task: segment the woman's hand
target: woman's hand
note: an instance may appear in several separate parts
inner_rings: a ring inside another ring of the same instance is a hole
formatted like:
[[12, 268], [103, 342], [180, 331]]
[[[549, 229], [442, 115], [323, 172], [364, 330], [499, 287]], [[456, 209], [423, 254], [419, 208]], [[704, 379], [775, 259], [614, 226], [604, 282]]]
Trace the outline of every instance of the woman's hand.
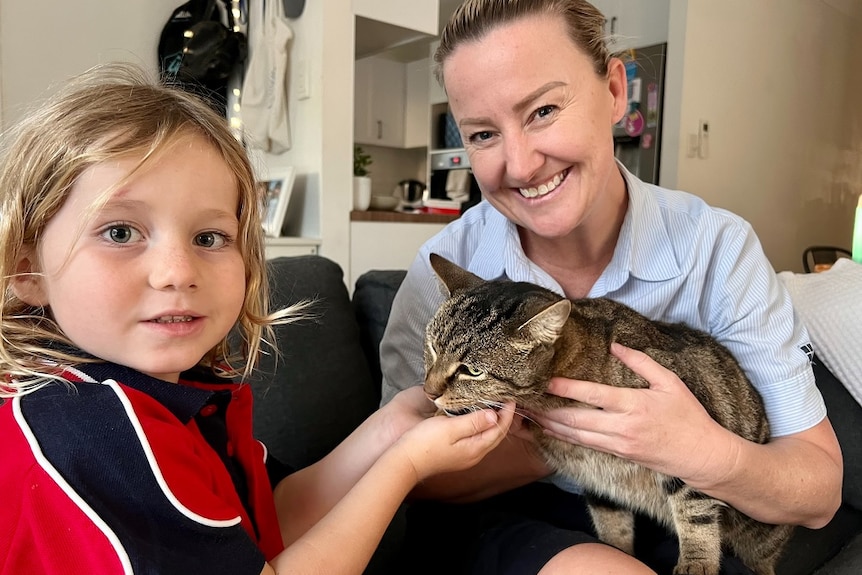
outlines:
[[635, 462], [660, 472], [686, 479], [705, 479], [704, 474], [713, 474], [717, 463], [732, 461], [740, 439], [716, 423], [677, 375], [665, 368], [644, 353], [613, 343], [610, 350], [619, 360], [650, 384], [646, 389], [621, 388], [594, 382], [555, 378], [550, 383], [548, 392], [589, 404], [585, 406], [560, 408], [531, 416], [552, 436], [565, 441], [604, 451]]

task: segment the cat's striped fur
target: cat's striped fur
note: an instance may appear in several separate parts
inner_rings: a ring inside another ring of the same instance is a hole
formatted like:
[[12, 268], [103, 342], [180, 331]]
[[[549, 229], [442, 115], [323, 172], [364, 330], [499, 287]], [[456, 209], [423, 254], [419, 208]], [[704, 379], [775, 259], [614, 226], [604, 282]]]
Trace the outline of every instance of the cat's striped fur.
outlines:
[[[724, 427], [753, 442], [766, 443], [770, 434], [761, 399], [731, 354], [709, 335], [683, 325], [652, 321], [621, 304], [603, 298], [569, 301], [542, 287], [523, 282], [485, 281], [433, 253], [431, 264], [450, 294], [426, 328], [425, 390], [439, 408], [451, 414], [512, 400], [526, 410], [541, 411], [573, 402], [545, 392], [550, 376], [562, 376], [622, 387], [643, 388], [648, 384], [608, 352], [613, 341], [642, 351], [679, 375], [713, 418]], [[633, 553], [633, 509], [650, 515], [677, 533], [680, 541], [680, 556], [674, 574], [718, 575], [723, 544], [758, 575], [774, 575], [774, 566], [793, 528], [763, 524], [673, 478], [609, 454], [550, 438], [536, 428], [535, 437], [549, 464], [584, 487], [598, 538], [627, 552]]]

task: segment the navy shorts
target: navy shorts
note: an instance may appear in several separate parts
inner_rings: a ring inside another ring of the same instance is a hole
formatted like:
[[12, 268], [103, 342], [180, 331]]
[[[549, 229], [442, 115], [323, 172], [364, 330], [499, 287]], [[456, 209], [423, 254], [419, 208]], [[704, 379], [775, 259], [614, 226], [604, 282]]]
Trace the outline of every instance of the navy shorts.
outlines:
[[[476, 503], [454, 504], [426, 501], [414, 501], [408, 506], [403, 571], [419, 575], [445, 573], [461, 575], [535, 575], [555, 555], [573, 545], [597, 541], [583, 496], [564, 492], [553, 485], [539, 482]], [[660, 575], [670, 575], [678, 559], [678, 542], [675, 536], [647, 517], [637, 516], [635, 527], [635, 555]], [[722, 559], [722, 575], [752, 575], [751, 571], [733, 556]]]

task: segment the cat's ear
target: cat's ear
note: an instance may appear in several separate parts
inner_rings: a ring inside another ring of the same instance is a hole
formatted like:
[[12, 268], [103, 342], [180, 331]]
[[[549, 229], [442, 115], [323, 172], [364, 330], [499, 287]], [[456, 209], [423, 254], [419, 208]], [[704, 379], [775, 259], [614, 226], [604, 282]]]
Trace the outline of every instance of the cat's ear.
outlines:
[[460, 289], [466, 289], [481, 284], [484, 280], [434, 252], [429, 255], [430, 265], [448, 291], [449, 295]]
[[529, 339], [534, 340], [543, 344], [552, 344], [558, 339], [567, 320], [568, 320], [571, 309], [571, 302], [567, 299], [562, 299], [539, 312], [520, 327], [519, 332]]

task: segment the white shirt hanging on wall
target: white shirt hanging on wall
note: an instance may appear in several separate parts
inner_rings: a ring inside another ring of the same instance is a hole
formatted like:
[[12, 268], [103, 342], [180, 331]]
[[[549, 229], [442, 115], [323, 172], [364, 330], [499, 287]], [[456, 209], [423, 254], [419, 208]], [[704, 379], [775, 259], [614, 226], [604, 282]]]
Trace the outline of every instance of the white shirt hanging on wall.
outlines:
[[240, 99], [241, 113], [246, 135], [246, 144], [250, 147], [274, 154], [280, 154], [290, 149], [292, 143], [288, 115], [288, 98], [287, 87], [289, 63], [289, 49], [293, 33], [284, 14], [282, 0], [262, 0], [264, 8], [259, 32], [251, 31], [252, 39], [249, 60]]

